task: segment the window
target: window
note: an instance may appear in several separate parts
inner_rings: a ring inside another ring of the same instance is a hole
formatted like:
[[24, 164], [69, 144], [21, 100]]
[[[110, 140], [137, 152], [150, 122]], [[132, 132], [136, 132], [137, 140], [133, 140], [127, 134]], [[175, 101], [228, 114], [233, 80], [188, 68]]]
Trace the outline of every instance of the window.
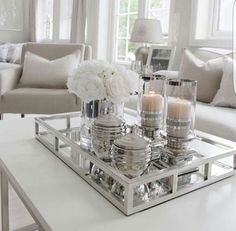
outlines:
[[170, 0], [163, 0], [159, 1], [155, 0], [149, 0], [148, 3], [148, 18], [154, 18], [160, 20], [162, 27], [163, 34], [167, 36], [168, 35], [169, 27], [170, 9]]
[[234, 0], [219, 0], [215, 1], [214, 23], [214, 26], [213, 31], [214, 35], [227, 35], [231, 33], [232, 33], [233, 12], [233, 8]]
[[71, 26], [72, 14], [72, 10], [73, 0], [40, 0], [39, 2], [38, 0], [37, 15], [37, 34], [36, 32], [37, 41], [59, 41], [63, 40], [64, 41], [70, 41]]
[[160, 20], [162, 25], [163, 32], [165, 36], [168, 36], [169, 26], [170, 8], [170, 4], [171, 0], [117, 0], [117, 4], [115, 8], [116, 12], [116, 26], [114, 42], [115, 42], [114, 57], [115, 61], [122, 62], [128, 62], [135, 59], [134, 53], [138, 45], [129, 41], [131, 32], [135, 21], [138, 17], [141, 18], [155, 18]]
[[119, 0], [118, 5], [118, 12], [117, 41], [117, 60], [122, 61], [128, 61], [129, 59], [133, 59], [133, 52], [135, 49], [135, 44], [130, 42], [129, 41], [132, 28], [133, 25], [135, 20], [138, 16], [138, 1], [134, 0]]
[[205, 42], [208, 46], [207, 41], [211, 41], [211, 45], [217, 45], [220, 41], [222, 47], [227, 47], [227, 42], [230, 47], [230, 41], [232, 37], [233, 10], [234, 0], [199, 0], [193, 1], [192, 14], [192, 43], [199, 45], [204, 45]]

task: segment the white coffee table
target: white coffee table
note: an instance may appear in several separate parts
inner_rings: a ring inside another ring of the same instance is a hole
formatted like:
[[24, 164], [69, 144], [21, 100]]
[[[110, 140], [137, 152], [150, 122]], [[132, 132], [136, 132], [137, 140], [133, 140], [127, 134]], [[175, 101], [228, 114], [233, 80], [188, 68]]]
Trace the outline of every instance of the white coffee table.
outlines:
[[[2, 230], [7, 231], [9, 226], [8, 221], [8, 213], [7, 182], [10, 182], [33, 217], [37, 225], [39, 230], [73, 231], [77, 230], [90, 231], [94, 230], [99, 231], [110, 230], [114, 231], [129, 230], [144, 231], [142, 230], [179, 231], [198, 231], [211, 230], [218, 231], [222, 230], [227, 231], [231, 231], [235, 230], [236, 224], [236, 177], [234, 176], [210, 186], [191, 193], [147, 210], [128, 217], [124, 215], [97, 192], [93, 189], [83, 180], [34, 138], [34, 119], [28, 118], [26, 119], [19, 119], [0, 122], [0, 163], [2, 183], [2, 198], [4, 203], [2, 203]], [[31, 226], [32, 230], [36, 226]], [[26, 228], [21, 230], [31, 230]]]

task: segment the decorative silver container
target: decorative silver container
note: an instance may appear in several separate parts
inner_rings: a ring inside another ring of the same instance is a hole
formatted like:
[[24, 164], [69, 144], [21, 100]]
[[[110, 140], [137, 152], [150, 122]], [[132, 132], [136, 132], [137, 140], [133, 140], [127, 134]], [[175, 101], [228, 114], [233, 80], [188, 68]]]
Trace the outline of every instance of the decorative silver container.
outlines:
[[149, 162], [151, 159], [151, 149], [150, 145], [147, 140], [146, 140], [133, 132], [134, 128], [132, 127], [129, 133], [123, 137], [119, 138], [120, 139], [115, 140], [112, 146], [111, 155], [112, 161], [112, 165], [117, 169], [123, 174], [130, 178], [133, 178], [139, 176], [144, 172], [147, 167]]
[[86, 150], [91, 151], [92, 147], [91, 136], [91, 130], [93, 122], [100, 116], [108, 114], [112, 114], [120, 118], [123, 118], [123, 114], [124, 104], [122, 103], [116, 104], [106, 99], [102, 100], [95, 100], [88, 102], [82, 102], [81, 107], [81, 119], [80, 140], [80, 144], [82, 148]]
[[92, 126], [91, 134], [92, 144], [92, 149], [99, 158], [105, 161], [109, 161], [110, 159], [110, 150], [114, 140], [126, 134], [126, 128], [124, 120], [118, 119], [115, 115], [111, 114], [107, 114], [99, 117], [95, 120]]
[[165, 104], [166, 112], [165, 119], [166, 123], [164, 132], [162, 132], [162, 137], [167, 140], [167, 146], [163, 149], [162, 159], [171, 165], [184, 164], [192, 160], [193, 152], [190, 148], [190, 143], [195, 137], [194, 129], [195, 115], [196, 96], [197, 90], [197, 82], [192, 80], [184, 79], [168, 79], [166, 86], [166, 97]]
[[[193, 142], [190, 142], [190, 147], [196, 151], [191, 162], [184, 165], [170, 166], [168, 165], [164, 166], [159, 160], [151, 162], [148, 167], [142, 175], [131, 179], [123, 174], [108, 163], [104, 162], [90, 152], [86, 151], [82, 149], [79, 142], [80, 120], [80, 113], [66, 113], [68, 114], [53, 115], [35, 119], [35, 134], [37, 139], [73, 170], [92, 187], [96, 190], [115, 206], [127, 215], [133, 214], [139, 212], [180, 196], [212, 184], [236, 174], [236, 143], [198, 131], [196, 131], [197, 137]], [[91, 177], [91, 166], [95, 166], [93, 175], [98, 177], [99, 181]], [[128, 125], [132, 123], [132, 118], [126, 117]]]

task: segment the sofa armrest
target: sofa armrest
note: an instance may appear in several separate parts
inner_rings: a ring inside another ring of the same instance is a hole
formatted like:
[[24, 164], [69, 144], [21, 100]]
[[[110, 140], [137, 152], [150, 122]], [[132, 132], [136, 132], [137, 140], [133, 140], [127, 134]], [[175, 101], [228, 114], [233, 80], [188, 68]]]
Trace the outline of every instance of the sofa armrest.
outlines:
[[161, 70], [158, 71], [154, 73], [154, 74], [166, 76], [168, 78], [178, 78], [179, 72], [177, 71]]
[[15, 89], [18, 83], [21, 76], [22, 68], [23, 67], [15, 67], [17, 68], [12, 68], [0, 70], [0, 96], [1, 96], [5, 93], [13, 89]]

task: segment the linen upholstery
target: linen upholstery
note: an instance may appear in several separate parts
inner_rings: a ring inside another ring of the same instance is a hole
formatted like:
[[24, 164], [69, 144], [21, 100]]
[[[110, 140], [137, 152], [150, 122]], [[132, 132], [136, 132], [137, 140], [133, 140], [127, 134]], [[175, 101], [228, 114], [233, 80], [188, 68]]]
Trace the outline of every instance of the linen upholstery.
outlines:
[[236, 93], [234, 90], [234, 77], [233, 66], [236, 65], [235, 61], [232, 60], [234, 59], [229, 58], [225, 58], [224, 61], [224, 72], [221, 83], [220, 88], [217, 93], [212, 102], [212, 105], [216, 106], [231, 107], [236, 108]]
[[28, 51], [35, 54], [40, 56], [49, 60], [53, 60], [56, 59], [69, 55], [77, 50], [81, 50], [81, 59], [78, 61], [80, 62], [84, 60], [85, 50], [85, 45], [83, 44], [47, 44], [41, 43], [43, 44], [37, 43], [28, 43], [24, 45], [23, 44], [22, 52], [21, 63], [23, 67], [25, 54]]
[[26, 52], [24, 60], [23, 72], [22, 76], [20, 80], [20, 86], [24, 87], [55, 88], [66, 88], [66, 84], [69, 76], [78, 66], [80, 57], [80, 50], [78, 50], [73, 53], [65, 56], [61, 58], [53, 60], [49, 60], [42, 57], [34, 54], [28, 51]]
[[0, 112], [1, 110], [1, 105], [2, 95], [7, 92], [12, 90], [15, 89], [19, 81], [22, 70], [23, 69], [19, 66], [12, 68], [4, 69], [0, 71]]
[[84, 60], [91, 60], [92, 58], [92, 47], [89, 45], [85, 45], [85, 51], [84, 56]]
[[[67, 89], [56, 89], [20, 88], [19, 83], [22, 71], [22, 67], [18, 65], [11, 64], [6, 70], [0, 70], [0, 113], [8, 113], [31, 114], [51, 114], [67, 112], [78, 111], [80, 110], [80, 99], [74, 95], [69, 93]], [[29, 51], [50, 60], [52, 60], [60, 58], [70, 54], [78, 50], [81, 50], [81, 58], [80, 62], [85, 59], [86, 61], [92, 57], [92, 51], [91, 46], [83, 44], [46, 44], [28, 43], [24, 45], [22, 51], [22, 57], [21, 61], [24, 65], [24, 54]], [[13, 68], [17, 67], [16, 70]]]
[[218, 58], [210, 60], [206, 62], [204, 62], [196, 57], [196, 56], [189, 51], [190, 50], [185, 49], [180, 67], [179, 73], [179, 77], [181, 78], [188, 79], [197, 80], [198, 89], [197, 92], [197, 100], [207, 103], [211, 103], [218, 90], [220, 86], [221, 79], [223, 74], [223, 58]]
[[236, 110], [232, 108], [216, 107], [214, 107], [208, 104], [198, 102], [196, 108], [196, 118], [195, 122], [196, 126], [196, 129], [228, 139], [236, 142]]
[[1, 109], [2, 113], [13, 113], [34, 114], [46, 114], [67, 112], [76, 111], [80, 111], [80, 102], [74, 94], [70, 94], [66, 89], [54, 89], [32, 88], [19, 88], [8, 92], [3, 95]]

